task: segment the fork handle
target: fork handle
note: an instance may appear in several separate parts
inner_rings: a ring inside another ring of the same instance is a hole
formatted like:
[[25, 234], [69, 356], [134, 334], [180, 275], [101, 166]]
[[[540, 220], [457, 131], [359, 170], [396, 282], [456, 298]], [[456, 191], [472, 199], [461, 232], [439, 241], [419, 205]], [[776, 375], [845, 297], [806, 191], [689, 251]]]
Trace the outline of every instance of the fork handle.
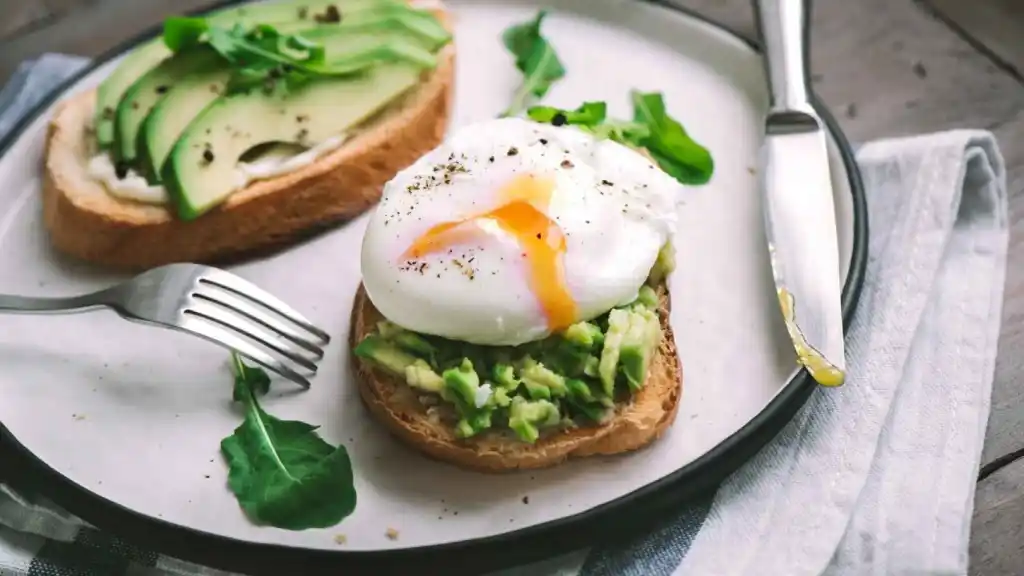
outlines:
[[74, 313], [90, 311], [104, 307], [104, 303], [98, 300], [94, 294], [62, 298], [41, 298], [6, 295], [0, 294], [0, 313]]

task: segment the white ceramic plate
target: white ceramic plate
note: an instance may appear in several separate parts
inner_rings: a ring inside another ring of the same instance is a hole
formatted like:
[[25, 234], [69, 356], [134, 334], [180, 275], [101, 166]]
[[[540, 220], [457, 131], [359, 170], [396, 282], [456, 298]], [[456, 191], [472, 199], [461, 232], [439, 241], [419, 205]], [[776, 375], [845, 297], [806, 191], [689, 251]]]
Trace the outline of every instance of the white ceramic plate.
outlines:
[[[608, 0], [549, 0], [551, 13], [543, 28], [567, 66], [568, 76], [551, 91], [546, 102], [571, 108], [584, 100], [607, 100], [614, 115], [628, 115], [628, 90], [663, 91], [670, 112], [715, 155], [716, 172], [710, 184], [690, 191], [680, 211], [679, 266], [670, 281], [675, 303], [672, 318], [685, 373], [685, 387], [676, 424], [651, 448], [622, 457], [588, 459], [540, 472], [487, 477], [428, 460], [397, 444], [367, 415], [350, 378], [347, 338], [349, 312], [359, 277], [358, 253], [365, 217], [277, 255], [231, 269], [297, 306], [334, 337], [312, 390], [301, 394], [282, 384], [263, 404], [274, 415], [321, 424], [326, 439], [346, 444], [353, 460], [359, 501], [355, 513], [336, 528], [293, 532], [251, 525], [228, 490], [218, 444], [241, 420], [230, 403], [231, 387], [224, 351], [191, 337], [126, 323], [112, 313], [40, 317], [0, 315], [0, 421], [7, 430], [6, 441], [47, 494], [95, 524], [202, 561], [237, 567], [220, 552], [235, 551], [261, 563], [301, 559], [352, 568], [382, 567], [393, 559], [439, 558], [456, 543], [469, 544], [459, 561], [493, 565], [537, 555], [540, 541], [559, 547], [601, 534], [615, 518], [667, 506], [717, 482], [766, 442], [804, 401], [814, 385], [800, 377], [774, 300], [754, 168], [768, 99], [758, 53], [741, 38], [681, 11], [649, 3]], [[68, 260], [50, 250], [41, 221], [39, 168], [49, 107], [11, 138], [0, 164], [0, 293], [67, 295], [94, 290], [118, 279]], [[539, 6], [527, 1], [466, 2], [454, 1], [458, 55], [455, 126], [495, 116], [505, 106], [520, 78], [498, 37], [506, 26], [530, 18]], [[832, 159], [847, 314], [851, 311], [863, 264], [863, 198], [844, 141], [832, 123]], [[113, 68], [110, 60], [75, 80], [66, 90], [72, 93], [95, 85]], [[396, 541], [384, 536], [390, 526], [400, 532]]]

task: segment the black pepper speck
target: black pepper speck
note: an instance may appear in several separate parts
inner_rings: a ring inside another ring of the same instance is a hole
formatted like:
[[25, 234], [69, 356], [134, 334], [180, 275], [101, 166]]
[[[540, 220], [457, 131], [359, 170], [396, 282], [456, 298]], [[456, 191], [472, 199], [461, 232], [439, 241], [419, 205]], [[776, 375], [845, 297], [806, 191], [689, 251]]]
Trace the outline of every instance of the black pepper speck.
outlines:
[[341, 21], [341, 13], [335, 5], [332, 4], [327, 6], [324, 13], [315, 15], [314, 18], [318, 23], [337, 23]]

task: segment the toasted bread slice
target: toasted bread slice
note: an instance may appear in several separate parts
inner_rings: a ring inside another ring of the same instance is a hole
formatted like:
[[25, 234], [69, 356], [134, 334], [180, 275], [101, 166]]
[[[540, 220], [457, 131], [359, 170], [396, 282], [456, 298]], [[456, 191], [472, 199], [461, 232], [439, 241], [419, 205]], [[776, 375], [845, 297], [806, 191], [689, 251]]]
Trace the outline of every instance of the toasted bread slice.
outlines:
[[[492, 432], [470, 439], [457, 439], [452, 427], [429, 417], [416, 392], [401, 380], [360, 358], [353, 356], [356, 380], [362, 399], [374, 416], [388, 427], [400, 440], [432, 457], [470, 469], [487, 472], [502, 472], [549, 467], [571, 458], [602, 454], [606, 455], [636, 450], [658, 438], [674, 421], [682, 391], [682, 370], [669, 321], [670, 299], [667, 289], [663, 286], [658, 288], [659, 314], [663, 332], [661, 343], [650, 365], [644, 386], [626, 403], [617, 406], [614, 414], [606, 424], [544, 435], [534, 444], [525, 443], [508, 434]], [[361, 285], [355, 295], [349, 345], [353, 347], [374, 330], [383, 317], [370, 301]]]
[[87, 165], [94, 151], [89, 127], [95, 104], [95, 91], [84, 92], [59, 104], [50, 122], [45, 152], [43, 192], [44, 221], [53, 244], [61, 251], [84, 260], [119, 269], [142, 269], [173, 262], [218, 263], [251, 253], [282, 246], [320, 229], [355, 217], [378, 201], [385, 182], [442, 141], [448, 124], [454, 77], [455, 44], [450, 42], [439, 54], [439, 65], [425, 75], [421, 84], [365, 123], [351, 140], [313, 163], [288, 174], [255, 182], [233, 195], [223, 204], [189, 223], [177, 219], [168, 208], [122, 200], [108, 193], [103, 185], [88, 175]]

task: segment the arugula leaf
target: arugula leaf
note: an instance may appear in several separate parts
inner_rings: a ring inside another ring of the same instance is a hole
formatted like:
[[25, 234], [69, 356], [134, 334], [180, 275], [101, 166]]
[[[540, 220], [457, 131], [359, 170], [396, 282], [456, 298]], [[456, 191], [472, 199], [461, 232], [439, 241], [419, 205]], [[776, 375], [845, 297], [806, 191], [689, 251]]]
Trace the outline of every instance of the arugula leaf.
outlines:
[[649, 136], [639, 139], [637, 143], [647, 149], [662, 169], [684, 184], [703, 184], [709, 181], [714, 171], [714, 163], [710, 152], [691, 138], [680, 123], [668, 115], [661, 92], [643, 93], [635, 90], [630, 93], [634, 109], [634, 121], [646, 125], [650, 131]]
[[228, 484], [246, 514], [255, 522], [292, 530], [329, 527], [338, 523], [355, 509], [356, 500], [351, 463], [344, 446], [332, 447], [316, 433], [317, 427], [302, 422], [281, 420], [265, 412], [258, 403], [257, 396], [268, 392], [270, 380], [266, 372], [259, 368], [246, 366], [237, 354], [232, 354], [232, 365], [235, 377], [233, 398], [245, 406], [245, 419], [230, 436], [221, 441], [221, 452], [229, 466]]
[[634, 122], [615, 120], [610, 120], [595, 127], [591, 130], [597, 137], [610, 139], [621, 143], [635, 147], [642, 147], [637, 143], [650, 135], [650, 130], [646, 125]]
[[266, 371], [260, 368], [247, 366], [238, 354], [231, 354], [231, 368], [234, 375], [233, 401], [245, 403], [251, 395], [262, 396], [268, 393], [271, 381]]
[[576, 110], [562, 110], [554, 107], [544, 106], [538, 106], [530, 107], [527, 111], [527, 116], [534, 121], [553, 124], [557, 126], [567, 124], [586, 126], [591, 127], [601, 123], [605, 120], [607, 107], [605, 102], [593, 101], [583, 102]]
[[515, 65], [524, 75], [524, 80], [514, 95], [510, 105], [501, 115], [506, 117], [517, 115], [525, 108], [527, 100], [531, 97], [542, 98], [548, 91], [554, 82], [564, 77], [565, 69], [551, 45], [541, 34], [541, 25], [547, 14], [547, 10], [540, 10], [533, 20], [512, 26], [505, 30], [502, 36], [505, 46], [515, 57]]
[[714, 170], [714, 163], [710, 152], [691, 138], [679, 122], [668, 116], [661, 93], [643, 93], [633, 90], [630, 95], [634, 106], [634, 121], [625, 121], [607, 118], [605, 102], [585, 102], [574, 110], [564, 110], [547, 106], [535, 106], [527, 109], [527, 116], [534, 121], [549, 123], [557, 126], [572, 125], [589, 132], [602, 139], [608, 139], [637, 148], [645, 149], [658, 165], [667, 173], [683, 184], [697, 185], [709, 182]]
[[217, 27], [200, 18], [169, 18], [164, 24], [164, 41], [172, 51], [185, 50], [204, 43], [213, 49], [233, 67], [233, 74], [228, 84], [228, 92], [233, 93], [261, 86], [269, 92], [277, 88], [281, 80], [287, 89], [294, 89], [317, 77], [330, 77], [347, 76], [363, 72], [381, 62], [406, 61], [428, 69], [437, 64], [436, 55], [416, 44], [382, 41], [341, 59], [328, 61], [324, 46], [300, 34], [283, 34], [272, 25], [261, 24], [248, 29], [240, 24], [230, 28]]
[[606, 118], [606, 102], [590, 101], [573, 110], [566, 110], [545, 106], [535, 106], [527, 109], [527, 116], [534, 121], [549, 123], [557, 126], [566, 125], [574, 125], [589, 132], [602, 139], [609, 139], [632, 146], [639, 146], [638, 141], [649, 136], [650, 132], [647, 126], [639, 123]]
[[171, 51], [176, 52], [198, 45], [203, 35], [207, 30], [207, 22], [204, 18], [184, 17], [171, 17], [164, 21], [163, 41]]

